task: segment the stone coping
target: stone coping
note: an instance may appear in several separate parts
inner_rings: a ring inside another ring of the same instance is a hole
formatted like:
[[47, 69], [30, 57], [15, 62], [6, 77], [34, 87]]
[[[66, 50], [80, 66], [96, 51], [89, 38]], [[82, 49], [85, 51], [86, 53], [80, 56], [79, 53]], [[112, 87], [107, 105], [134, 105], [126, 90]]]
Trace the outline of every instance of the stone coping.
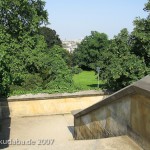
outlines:
[[[44, 93], [34, 94], [36, 95], [32, 94], [29, 94], [17, 96], [12, 96], [7, 98], [8, 103], [9, 102], [18, 101], [22, 101], [37, 100], [55, 99], [71, 98], [80, 97], [98, 96], [103, 95], [108, 95], [109, 93], [108, 91], [96, 90], [90, 90], [88, 91], [83, 91], [72, 93], [66, 93], [50, 94]], [[4, 98], [0, 98], [1, 103], [2, 101], [6, 101], [6, 99]]]
[[137, 93], [145, 96], [150, 97], [150, 77], [149, 75], [136, 82], [120, 90], [113, 94], [101, 101], [85, 109], [73, 114], [75, 118], [82, 116], [99, 108], [114, 102], [118, 100], [122, 97], [129, 95], [131, 95]]

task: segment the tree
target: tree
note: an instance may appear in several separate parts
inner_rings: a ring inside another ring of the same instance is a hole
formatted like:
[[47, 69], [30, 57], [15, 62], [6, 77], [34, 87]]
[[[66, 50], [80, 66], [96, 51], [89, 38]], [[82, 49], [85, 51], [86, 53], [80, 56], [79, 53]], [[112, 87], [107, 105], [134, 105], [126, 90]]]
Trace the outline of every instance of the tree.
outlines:
[[38, 27], [44, 23], [45, 24], [49, 23], [48, 22], [47, 12], [48, 11], [44, 10], [45, 2], [41, 0], [4, 0], [0, 2], [0, 24], [3, 29], [4, 30], [13, 37], [18, 37], [23, 35], [21, 34], [28, 33], [32, 34], [36, 32], [37, 32]]
[[127, 30], [128, 29], [122, 29], [120, 33], [111, 40], [109, 47], [106, 51], [103, 51], [102, 56], [103, 56], [103, 60], [98, 63], [101, 65], [101, 73], [100, 75], [101, 79], [105, 80], [106, 82], [106, 87], [112, 90], [118, 90], [124, 87], [141, 78], [146, 75], [147, 75], [148, 71], [148, 69], [145, 64], [144, 61], [134, 54], [132, 54], [130, 44], [129, 42], [130, 36]]
[[4, 0], [0, 2], [0, 51], [1, 55], [0, 68], [0, 75], [1, 79], [0, 81], [1, 89], [0, 94], [6, 94], [9, 92], [11, 84], [12, 85], [21, 85], [24, 81], [27, 75], [28, 74], [32, 72], [30, 67], [33, 66], [34, 69], [38, 67], [37, 65], [33, 64], [34, 57], [39, 58], [34, 55], [46, 48], [46, 45], [44, 39], [37, 34], [39, 26], [44, 23], [48, 23], [47, 18], [47, 13], [44, 9], [45, 2], [44, 2], [40, 0], [16, 0], [12, 1], [8, 0]]
[[[141, 78], [150, 73], [150, 22], [150, 13], [147, 18], [136, 18], [134, 22], [135, 27], [133, 32], [129, 35], [127, 30], [125, 29], [121, 30], [121, 32], [116, 36], [114, 38], [111, 42], [107, 51], [102, 52], [103, 58], [99, 63], [99, 65], [103, 66], [101, 68], [101, 79], [102, 79], [106, 80], [106, 84], [107, 88], [112, 88], [110, 89], [116, 90], [120, 89], [124, 87]], [[144, 10], [148, 12], [150, 12], [150, 0], [148, 0], [148, 2], [145, 6]]]
[[42, 64], [40, 68], [39, 67], [40, 73], [39, 71], [41, 78], [42, 76], [43, 82], [43, 88], [49, 88], [53, 90], [53, 87], [55, 90], [69, 88], [73, 84], [71, 70], [70, 70], [68, 65], [67, 64], [68, 60], [63, 58], [67, 57], [66, 56], [66, 50], [61, 47], [60, 47], [56, 45], [52, 48], [48, 50], [46, 50], [42, 57], [41, 56], [38, 62], [40, 64]]
[[[67, 90], [72, 87], [73, 82], [72, 77], [71, 71], [70, 70], [61, 56], [57, 54], [53, 55], [50, 55], [53, 57], [49, 57], [49, 61], [47, 66], [50, 66], [45, 69], [46, 70], [48, 69], [47, 79], [45, 81], [45, 85], [44, 85], [46, 89], [52, 89], [54, 91], [65, 91], [67, 88]], [[46, 73], [43, 74], [46, 75]]]
[[48, 47], [48, 48], [52, 48], [55, 44], [56, 45], [62, 46], [62, 43], [59, 37], [56, 33], [56, 31], [51, 29], [47, 27], [40, 27], [39, 30], [39, 34], [43, 35]]
[[132, 50], [133, 53], [138, 56], [142, 59], [144, 59], [144, 61], [146, 65], [146, 66], [150, 68], [150, 0], [148, 0], [148, 2], [145, 6], [144, 10], [148, 12], [149, 13], [147, 18], [136, 18], [134, 21], [134, 25], [135, 27], [132, 33], [130, 41], [131, 42]]
[[108, 38], [106, 34], [97, 32], [96, 31], [92, 31], [90, 36], [86, 36], [83, 40], [78, 46], [75, 50], [73, 54], [73, 60], [75, 65], [77, 65], [83, 69], [95, 69], [95, 65], [96, 63], [100, 58], [100, 53], [107, 48], [108, 44]]
[[[46, 85], [51, 83], [49, 82], [54, 82], [55, 79], [55, 85], [60, 83], [60, 79], [59, 82], [57, 82], [60, 77], [67, 87], [71, 82], [71, 72], [69, 75], [69, 69], [64, 61], [61, 56], [57, 57], [56, 58], [56, 54], [52, 53], [48, 50], [47, 45], [43, 36], [39, 34], [39, 29], [40, 25], [44, 23], [48, 23], [47, 18], [47, 13], [44, 9], [45, 3], [41, 0], [16, 0], [12, 1], [8, 0], [3, 0], [5, 1], [0, 1], [0, 54], [1, 52], [0, 59], [0, 95], [6, 95], [15, 90], [21, 89], [26, 90], [34, 90], [37, 88], [43, 88], [50, 87]], [[62, 69], [65, 69], [65, 74], [63, 71], [63, 76], [60, 76]], [[64, 66], [57, 69], [56, 64], [59, 66]], [[68, 77], [70, 74], [70, 79], [65, 79]], [[66, 74], [66, 77], [63, 81], [63, 78]]]
[[69, 53], [70, 52], [65, 49], [57, 45], [55, 45], [50, 49], [49, 50], [51, 55], [55, 55], [56, 54], [60, 56], [65, 62], [68, 66], [69, 67], [71, 67], [71, 54]]

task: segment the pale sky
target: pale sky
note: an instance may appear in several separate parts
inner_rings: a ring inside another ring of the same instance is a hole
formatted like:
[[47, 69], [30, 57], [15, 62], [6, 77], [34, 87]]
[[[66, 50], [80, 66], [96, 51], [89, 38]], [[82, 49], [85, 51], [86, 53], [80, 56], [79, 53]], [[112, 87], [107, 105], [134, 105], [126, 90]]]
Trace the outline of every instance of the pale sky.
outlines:
[[49, 20], [50, 24], [49, 27], [55, 30], [61, 39], [62, 40], [74, 40], [81, 39], [90, 34], [91, 31], [97, 31], [102, 33], [106, 33], [111, 39], [114, 35], [117, 35], [121, 29], [126, 28], [127, 28], [130, 33], [133, 29], [133, 20], [137, 17], [145, 18], [148, 15], [147, 12], [142, 11], [146, 2], [147, 4], [147, 0], [45, 0], [46, 4], [45, 8], [48, 12], [49, 16]]

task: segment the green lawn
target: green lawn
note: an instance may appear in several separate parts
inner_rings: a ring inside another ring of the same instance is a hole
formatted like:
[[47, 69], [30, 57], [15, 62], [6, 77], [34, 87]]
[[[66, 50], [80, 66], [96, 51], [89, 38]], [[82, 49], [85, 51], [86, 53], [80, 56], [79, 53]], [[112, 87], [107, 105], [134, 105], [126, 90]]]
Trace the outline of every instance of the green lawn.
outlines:
[[[71, 88], [64, 91], [60, 89], [56, 90], [49, 89], [45, 90], [41, 90], [41, 89], [33, 91], [34, 90], [30, 91], [18, 90], [13, 92], [13, 93], [10, 94], [13, 95], [17, 95], [28, 94], [33, 93], [31, 94], [44, 93], [50, 93], [48, 94], [57, 93], [61, 93], [68, 92], [70, 93], [79, 91], [88, 90], [98, 90], [97, 85], [97, 76], [94, 71], [82, 71], [81, 73], [77, 74], [76, 73], [73, 77], [74, 85], [76, 85]], [[102, 87], [104, 82], [100, 81], [100, 90], [101, 88]]]
[[[74, 83], [76, 87], [82, 90], [87, 90], [98, 89], [97, 86], [98, 81], [97, 80], [97, 76], [94, 71], [82, 71], [81, 73], [77, 74], [74, 75], [73, 78]], [[104, 82], [100, 81], [100, 88], [101, 86], [103, 83]]]

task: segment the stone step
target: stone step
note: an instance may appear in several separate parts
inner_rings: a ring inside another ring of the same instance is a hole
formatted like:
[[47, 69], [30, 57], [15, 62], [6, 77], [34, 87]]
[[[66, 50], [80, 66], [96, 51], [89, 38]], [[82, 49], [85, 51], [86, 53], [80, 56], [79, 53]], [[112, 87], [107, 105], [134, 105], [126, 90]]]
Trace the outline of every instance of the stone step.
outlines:
[[30, 145], [26, 146], [20, 145], [14, 145], [7, 148], [5, 149], [10, 150], [38, 150], [36, 149], [43, 150], [78, 150], [113, 150], [143, 150], [138, 145], [127, 136], [118, 136], [120, 137], [115, 137], [102, 139], [90, 140], [81, 140], [75, 141], [75, 140], [54, 142], [52, 145]]
[[[9, 147], [7, 147], [7, 145], [4, 146], [6, 150], [141, 150], [141, 148], [133, 141], [127, 136], [114, 137], [102, 139], [88, 140], [74, 140], [73, 137], [73, 116], [71, 115], [56, 115], [52, 116], [43, 116], [35, 117], [15, 118], [11, 118], [11, 120], [8, 119], [3, 122], [3, 129], [4, 133], [2, 137], [5, 137], [16, 141], [16, 138], [17, 139], [22, 142], [31, 140], [37, 143], [29, 145], [28, 146], [28, 142], [26, 145], [19, 144], [15, 145], [9, 145]], [[45, 145], [44, 144], [40, 145], [39, 140], [49, 140], [54, 139], [54, 143], [53, 144]], [[1, 138], [1, 133], [0, 136]]]

